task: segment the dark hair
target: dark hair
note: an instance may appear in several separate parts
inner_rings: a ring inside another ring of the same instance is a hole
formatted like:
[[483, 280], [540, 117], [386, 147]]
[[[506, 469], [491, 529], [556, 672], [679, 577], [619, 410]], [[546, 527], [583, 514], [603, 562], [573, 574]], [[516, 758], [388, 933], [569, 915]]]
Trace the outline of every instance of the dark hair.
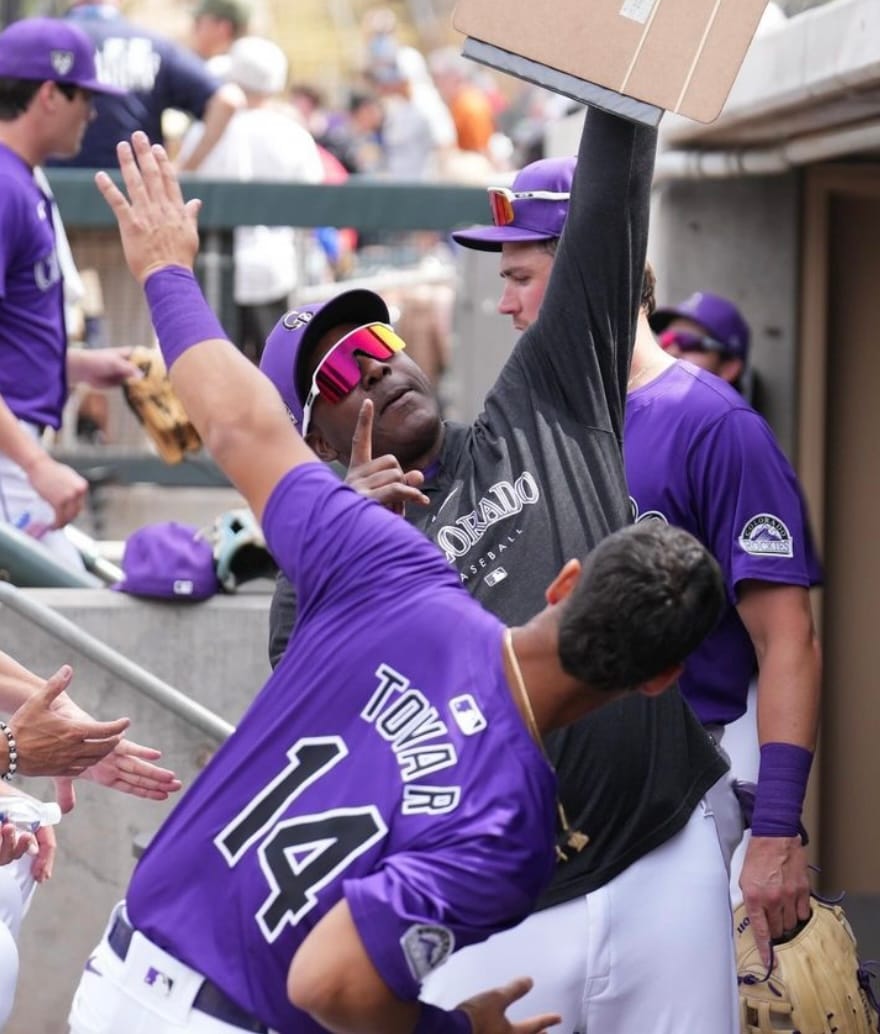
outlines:
[[650, 262], [646, 262], [640, 302], [640, 307], [647, 317], [650, 317], [654, 312], [656, 308], [656, 275]]
[[720, 568], [709, 552], [690, 533], [657, 520], [647, 520], [607, 536], [585, 559], [582, 576], [564, 605], [559, 626], [559, 656], [564, 671], [598, 691], [633, 690], [667, 669], [683, 662], [716, 624], [727, 600]]
[[13, 121], [25, 112], [42, 84], [42, 80], [25, 80], [16, 78], [0, 77], [0, 121]]

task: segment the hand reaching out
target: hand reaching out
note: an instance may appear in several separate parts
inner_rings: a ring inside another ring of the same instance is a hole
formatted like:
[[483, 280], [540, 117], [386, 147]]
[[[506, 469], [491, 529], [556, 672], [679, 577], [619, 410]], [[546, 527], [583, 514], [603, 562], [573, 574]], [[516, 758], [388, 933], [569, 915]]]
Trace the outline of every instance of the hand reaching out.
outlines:
[[397, 459], [391, 454], [372, 459], [372, 430], [374, 409], [372, 400], [366, 398], [361, 407], [352, 441], [350, 462], [345, 481], [359, 493], [378, 502], [393, 512], [403, 516], [406, 504], [429, 505], [429, 500], [419, 489], [424, 480], [423, 472], [416, 470], [404, 472]]
[[457, 1008], [466, 1012], [471, 1020], [473, 1034], [543, 1034], [547, 1028], [561, 1023], [561, 1016], [553, 1014], [545, 1014], [517, 1022], [512, 1022], [504, 1015], [509, 1006], [526, 995], [533, 985], [533, 981], [529, 978], [521, 977], [502, 987], [478, 994], [460, 1004]]
[[65, 664], [10, 717], [8, 724], [17, 741], [19, 774], [31, 776], [77, 776], [116, 749], [130, 723], [128, 717], [109, 722], [97, 722], [78, 709], [74, 719], [65, 713], [66, 702], [57, 700], [71, 682], [72, 669]]

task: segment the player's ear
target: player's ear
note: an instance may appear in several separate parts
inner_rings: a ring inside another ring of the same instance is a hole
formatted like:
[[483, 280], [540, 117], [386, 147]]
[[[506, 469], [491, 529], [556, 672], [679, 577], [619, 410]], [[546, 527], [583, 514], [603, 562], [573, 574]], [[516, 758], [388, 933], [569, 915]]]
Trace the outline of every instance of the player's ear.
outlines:
[[675, 683], [683, 671], [683, 664], [678, 664], [670, 666], [652, 678], [643, 683], [638, 687], [640, 692], [649, 697], [653, 697], [658, 696]]
[[545, 598], [548, 604], [553, 605], [558, 603], [568, 597], [580, 578], [582, 568], [580, 560], [572, 559], [565, 564], [545, 591]]
[[306, 443], [322, 461], [327, 462], [341, 461], [341, 456], [339, 452], [331, 446], [319, 431], [313, 429], [308, 432], [305, 439]]
[[741, 358], [731, 358], [723, 359], [719, 373], [722, 377], [730, 383], [735, 384], [742, 375], [744, 368], [744, 364]]

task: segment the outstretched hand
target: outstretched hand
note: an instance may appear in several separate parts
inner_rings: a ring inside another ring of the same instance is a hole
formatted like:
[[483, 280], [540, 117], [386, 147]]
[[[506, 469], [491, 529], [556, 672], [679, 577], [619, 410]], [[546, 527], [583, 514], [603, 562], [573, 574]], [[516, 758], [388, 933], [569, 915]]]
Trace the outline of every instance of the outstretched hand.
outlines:
[[374, 408], [372, 400], [366, 399], [361, 406], [352, 440], [350, 462], [345, 482], [361, 494], [376, 501], [396, 514], [404, 515], [406, 503], [411, 503], [424, 506], [429, 504], [429, 499], [419, 489], [425, 479], [421, 471], [415, 470], [404, 472], [395, 456], [388, 454], [372, 459], [372, 432]]
[[533, 985], [531, 978], [521, 977], [502, 987], [478, 994], [460, 1004], [457, 1008], [466, 1012], [471, 1020], [473, 1034], [544, 1034], [546, 1029], [561, 1023], [561, 1016], [553, 1014], [545, 1014], [517, 1022], [512, 1022], [504, 1015], [509, 1006], [526, 995]]
[[142, 285], [151, 273], [171, 265], [192, 269], [198, 247], [197, 217], [201, 204], [198, 200], [184, 201], [173, 167], [163, 147], [151, 144], [145, 133], [138, 131], [132, 135], [131, 142], [120, 142], [117, 146], [117, 154], [128, 199], [105, 172], [97, 172], [95, 179], [96, 185], [116, 217], [127, 263], [134, 276]]
[[72, 680], [72, 669], [65, 664], [38, 690], [11, 715], [8, 724], [17, 742], [19, 774], [31, 776], [78, 776], [117, 748], [123, 740], [123, 734], [130, 724], [128, 717], [109, 722], [96, 722], [83, 711], [70, 718], [65, 712], [65, 704], [58, 699]]

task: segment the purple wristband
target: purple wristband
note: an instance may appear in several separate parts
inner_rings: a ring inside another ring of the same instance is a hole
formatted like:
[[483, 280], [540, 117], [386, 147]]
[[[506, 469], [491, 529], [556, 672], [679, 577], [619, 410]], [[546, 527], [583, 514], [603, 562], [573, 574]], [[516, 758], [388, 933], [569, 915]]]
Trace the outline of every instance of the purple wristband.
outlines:
[[420, 1016], [412, 1034], [472, 1034], [473, 1028], [468, 1014], [462, 1010], [447, 1011], [426, 1003], [422, 1002]]
[[154, 328], [168, 369], [188, 349], [194, 345], [206, 340], [216, 339], [227, 340], [227, 336], [216, 316], [208, 304], [194, 275], [190, 270], [176, 266], [169, 266], [158, 270], [150, 275], [145, 282], [144, 289]]
[[800, 835], [800, 817], [813, 755], [811, 751], [797, 745], [779, 742], [763, 744], [760, 752], [761, 756], [757, 788], [751, 826], [752, 834], [756, 836], [791, 837]]

